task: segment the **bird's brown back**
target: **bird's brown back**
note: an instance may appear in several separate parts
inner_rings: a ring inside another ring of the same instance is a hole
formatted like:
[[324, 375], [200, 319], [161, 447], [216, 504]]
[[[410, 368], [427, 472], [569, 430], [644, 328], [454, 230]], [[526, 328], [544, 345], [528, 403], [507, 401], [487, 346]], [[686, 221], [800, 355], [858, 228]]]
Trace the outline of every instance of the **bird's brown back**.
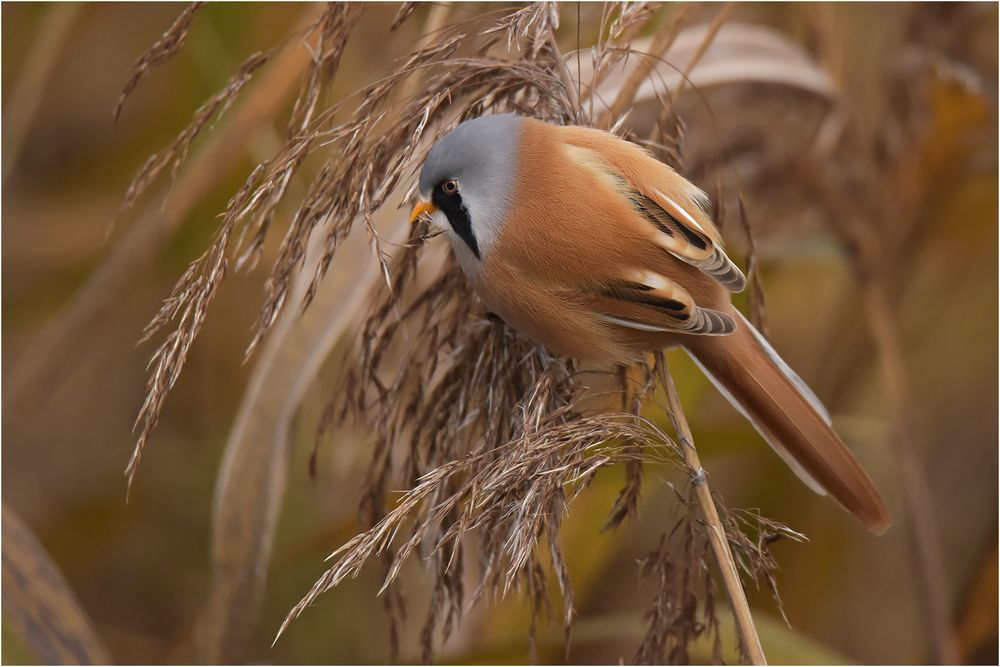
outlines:
[[630, 152], [630, 144], [601, 132], [591, 135], [581, 128], [562, 128], [527, 119], [523, 124], [519, 160], [513, 190], [518, 193], [503, 227], [483, 265], [480, 294], [505, 320], [557, 351], [588, 359], [621, 361], [647, 350], [655, 350], [678, 343], [679, 334], [641, 331], [606, 324], [588, 309], [588, 289], [638, 269], [665, 275], [682, 286], [699, 303], [719, 310], [729, 308], [729, 294], [701, 270], [675, 257], [650, 241], [649, 225], [613, 186], [592, 170], [581, 168], [567, 150], [575, 144], [587, 146], [608, 156], [609, 162], [629, 171], [662, 166], [638, 148]]

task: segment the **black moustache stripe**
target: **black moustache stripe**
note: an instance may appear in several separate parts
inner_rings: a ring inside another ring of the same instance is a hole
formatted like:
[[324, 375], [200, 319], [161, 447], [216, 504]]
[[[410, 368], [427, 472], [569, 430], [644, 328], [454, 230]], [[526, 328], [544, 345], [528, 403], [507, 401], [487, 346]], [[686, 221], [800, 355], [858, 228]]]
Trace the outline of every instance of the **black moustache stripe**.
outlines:
[[446, 194], [436, 187], [432, 194], [432, 201], [445, 215], [450, 225], [463, 241], [471, 250], [477, 259], [481, 259], [480, 252], [477, 240], [472, 230], [471, 221], [467, 208], [463, 204], [460, 193]]

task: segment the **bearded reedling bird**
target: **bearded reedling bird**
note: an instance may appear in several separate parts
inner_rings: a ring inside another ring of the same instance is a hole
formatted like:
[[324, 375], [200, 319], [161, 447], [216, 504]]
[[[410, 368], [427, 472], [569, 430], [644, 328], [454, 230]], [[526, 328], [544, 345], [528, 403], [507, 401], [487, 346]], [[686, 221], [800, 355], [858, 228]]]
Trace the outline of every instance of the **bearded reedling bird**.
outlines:
[[413, 208], [411, 223], [426, 214], [449, 238], [459, 263], [486, 306], [519, 331], [555, 351], [583, 360], [627, 364], [645, 353], [675, 346], [684, 347], [728, 400], [749, 419], [764, 438], [808, 486], [820, 494], [829, 494], [875, 533], [884, 533], [892, 520], [874, 484], [832, 428], [829, 415], [814, 394], [730, 302], [730, 293], [743, 290], [746, 278], [725, 253], [719, 232], [704, 211], [706, 194], [635, 145], [600, 130], [557, 126], [507, 113], [468, 120], [441, 138], [429, 152], [419, 178], [420, 202]]

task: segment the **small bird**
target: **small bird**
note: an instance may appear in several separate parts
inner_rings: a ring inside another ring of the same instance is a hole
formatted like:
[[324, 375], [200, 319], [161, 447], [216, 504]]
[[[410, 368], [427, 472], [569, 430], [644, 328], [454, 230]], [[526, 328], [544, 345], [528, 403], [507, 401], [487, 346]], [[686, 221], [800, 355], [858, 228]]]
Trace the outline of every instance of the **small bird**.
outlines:
[[705, 212], [706, 194], [638, 146], [597, 129], [556, 125], [508, 113], [467, 120], [438, 140], [427, 156], [419, 178], [420, 200], [412, 210], [411, 223], [425, 215], [446, 235], [465, 274], [486, 306], [517, 330], [554, 351], [582, 360], [620, 364], [640, 359], [646, 352], [683, 346], [722, 393], [746, 417], [787, 464], [813, 491], [829, 495], [878, 535], [892, 523], [885, 504], [865, 471], [831, 427], [830, 416], [815, 395], [778, 355], [761, 334], [731, 305], [730, 294], [745, 289], [746, 277], [725, 253], [719, 232]]

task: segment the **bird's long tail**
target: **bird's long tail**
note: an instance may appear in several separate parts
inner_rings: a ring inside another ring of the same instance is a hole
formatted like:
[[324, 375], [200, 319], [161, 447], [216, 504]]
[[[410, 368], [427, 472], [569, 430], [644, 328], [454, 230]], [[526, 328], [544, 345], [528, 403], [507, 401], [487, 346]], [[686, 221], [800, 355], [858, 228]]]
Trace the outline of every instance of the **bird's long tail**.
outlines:
[[812, 392], [787, 365], [748, 321], [737, 314], [739, 325], [734, 333], [726, 336], [693, 336], [686, 348], [727, 399], [751, 421], [764, 438], [810, 488], [822, 494], [828, 494], [865, 524], [873, 533], [882, 534], [891, 525], [891, 517], [879, 493], [854, 456], [833, 430], [827, 412]]

